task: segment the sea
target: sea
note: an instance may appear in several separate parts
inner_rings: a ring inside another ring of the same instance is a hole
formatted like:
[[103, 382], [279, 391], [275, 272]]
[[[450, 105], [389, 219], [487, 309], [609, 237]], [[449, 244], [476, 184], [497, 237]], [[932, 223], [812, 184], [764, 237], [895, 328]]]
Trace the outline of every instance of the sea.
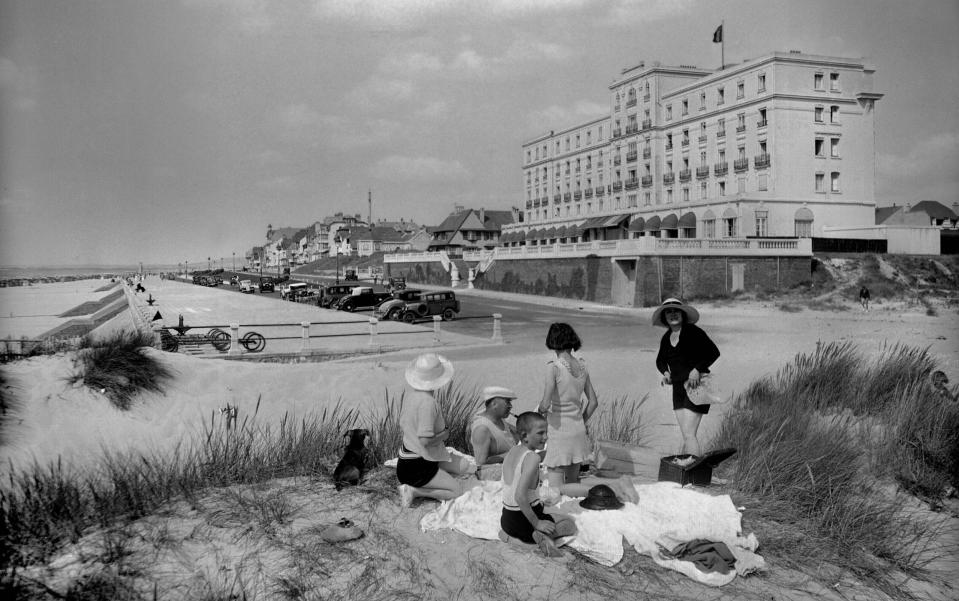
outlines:
[[142, 272], [146, 273], [175, 272], [179, 267], [175, 264], [141, 264], [100, 265], [39, 266], [0, 266], [0, 280], [53, 278], [68, 277], [76, 278], [88, 276], [92, 277], [130, 275]]

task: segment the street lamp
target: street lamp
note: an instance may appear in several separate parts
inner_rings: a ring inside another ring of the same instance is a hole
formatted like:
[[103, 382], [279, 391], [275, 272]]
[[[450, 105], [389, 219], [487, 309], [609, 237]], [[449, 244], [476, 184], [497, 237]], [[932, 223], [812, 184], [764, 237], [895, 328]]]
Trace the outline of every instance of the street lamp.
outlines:
[[236, 251], [232, 252], [232, 269], [235, 273], [236, 270], [235, 263], [235, 252]]
[[185, 264], [185, 271], [184, 276], [185, 278], [188, 277], [189, 273], [188, 265], [189, 265], [188, 261], [186, 261]]
[[208, 256], [208, 270], [206, 271], [212, 271], [211, 261], [211, 257]]
[[276, 251], [277, 249], [277, 279], [278, 281], [280, 277], [281, 261], [280, 253], [282, 249], [282, 248], [281, 244], [277, 244]]

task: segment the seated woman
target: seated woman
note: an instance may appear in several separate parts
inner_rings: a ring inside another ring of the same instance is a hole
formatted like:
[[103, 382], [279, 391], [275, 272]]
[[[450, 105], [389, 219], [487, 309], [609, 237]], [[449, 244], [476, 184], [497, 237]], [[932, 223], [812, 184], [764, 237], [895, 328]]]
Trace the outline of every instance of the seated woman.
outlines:
[[504, 420], [511, 412], [513, 399], [517, 398], [515, 393], [504, 387], [490, 386], [483, 389], [482, 396], [485, 402], [485, 408], [475, 416], [471, 426], [471, 443], [477, 467], [476, 476], [481, 480], [499, 480], [502, 475], [501, 465], [506, 454], [517, 442], [515, 428]]

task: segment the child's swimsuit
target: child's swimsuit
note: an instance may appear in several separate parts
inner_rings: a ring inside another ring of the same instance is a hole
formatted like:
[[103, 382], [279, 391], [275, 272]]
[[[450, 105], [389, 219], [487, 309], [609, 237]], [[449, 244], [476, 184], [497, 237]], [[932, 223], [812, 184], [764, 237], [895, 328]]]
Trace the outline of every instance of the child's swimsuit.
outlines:
[[[532, 451], [527, 449], [520, 457], [516, 465], [511, 484], [506, 484], [504, 476], [503, 507], [501, 518], [501, 529], [510, 536], [531, 544], [535, 543], [532, 535], [535, 530], [533, 526], [523, 514], [515, 500], [515, 488], [519, 480], [525, 458]], [[535, 486], [527, 492], [531, 508], [539, 520], [554, 521], [552, 517], [544, 512], [544, 507], [538, 493], [539, 478]]]

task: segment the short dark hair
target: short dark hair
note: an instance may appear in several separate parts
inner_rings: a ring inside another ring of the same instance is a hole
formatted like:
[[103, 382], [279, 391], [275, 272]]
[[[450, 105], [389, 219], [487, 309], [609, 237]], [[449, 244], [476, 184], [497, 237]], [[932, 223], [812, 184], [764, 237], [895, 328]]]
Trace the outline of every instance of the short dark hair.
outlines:
[[548, 331], [546, 342], [546, 347], [552, 350], [571, 350], [578, 351], [581, 347], [581, 340], [571, 326], [566, 323], [557, 322], [551, 324]]
[[544, 423], [547, 421], [545, 417], [539, 413], [531, 411], [527, 411], [519, 415], [516, 420], [516, 427], [517, 433], [521, 436], [529, 433], [533, 426], [539, 423]]

